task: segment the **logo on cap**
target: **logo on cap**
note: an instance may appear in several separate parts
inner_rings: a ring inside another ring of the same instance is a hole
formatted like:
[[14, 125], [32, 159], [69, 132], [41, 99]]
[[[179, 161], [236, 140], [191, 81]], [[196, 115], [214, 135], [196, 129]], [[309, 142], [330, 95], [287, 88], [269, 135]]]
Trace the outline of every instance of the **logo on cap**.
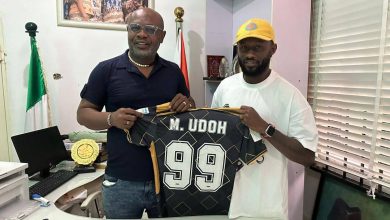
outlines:
[[257, 29], [257, 25], [254, 23], [252, 22], [248, 24], [245, 28], [245, 30], [249, 30], [248, 31]]

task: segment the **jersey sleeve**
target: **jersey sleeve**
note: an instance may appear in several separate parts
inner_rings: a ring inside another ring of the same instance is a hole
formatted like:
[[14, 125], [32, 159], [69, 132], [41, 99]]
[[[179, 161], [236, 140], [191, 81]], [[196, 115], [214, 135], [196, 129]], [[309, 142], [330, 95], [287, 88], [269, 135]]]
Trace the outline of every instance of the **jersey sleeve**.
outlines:
[[258, 159], [267, 151], [267, 149], [265, 145], [262, 141], [263, 140], [255, 141], [254, 141], [250, 132], [249, 128], [242, 124], [241, 123], [240, 128], [243, 132], [242, 143], [240, 153], [240, 158], [244, 163], [248, 165], [255, 161], [262, 161], [262, 159]]
[[145, 114], [142, 118], [138, 118], [134, 125], [131, 129], [128, 136], [128, 141], [134, 144], [141, 146], [145, 146], [149, 147], [150, 145], [154, 140], [156, 135], [157, 125], [154, 121], [153, 123], [154, 114]]
[[163, 103], [156, 106], [141, 108], [136, 111], [143, 113], [143, 117], [138, 119], [137, 120], [128, 135], [128, 139], [131, 143], [142, 146], [150, 146], [151, 142], [155, 141], [156, 138], [158, 138], [158, 115], [171, 114], [174, 112], [170, 112], [170, 102], [166, 103]]

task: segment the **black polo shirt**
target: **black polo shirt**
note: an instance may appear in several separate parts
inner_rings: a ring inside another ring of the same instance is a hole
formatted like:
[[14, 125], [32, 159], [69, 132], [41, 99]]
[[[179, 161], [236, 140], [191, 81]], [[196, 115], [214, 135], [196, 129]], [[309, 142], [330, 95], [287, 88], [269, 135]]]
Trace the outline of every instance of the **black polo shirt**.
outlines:
[[[163, 59], [157, 55], [153, 69], [148, 79], [128, 60], [127, 51], [119, 56], [99, 63], [91, 73], [87, 83], [81, 92], [81, 98], [85, 99], [101, 108], [105, 107], [107, 112], [113, 112], [122, 107], [137, 109], [149, 106], [152, 106], [171, 101], [177, 93], [181, 93], [189, 97], [189, 92], [186, 86], [184, 78], [180, 69], [176, 64]], [[108, 159], [107, 163], [106, 174], [123, 180], [142, 181], [153, 179], [153, 172], [150, 154], [148, 149], [144, 148], [128, 143], [125, 132], [115, 127], [108, 128], [107, 145]]]

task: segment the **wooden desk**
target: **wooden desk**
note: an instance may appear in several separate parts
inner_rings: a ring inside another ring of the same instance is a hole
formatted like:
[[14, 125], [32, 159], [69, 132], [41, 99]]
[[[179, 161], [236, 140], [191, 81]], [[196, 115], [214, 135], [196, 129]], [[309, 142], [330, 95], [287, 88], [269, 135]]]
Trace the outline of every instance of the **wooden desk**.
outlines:
[[65, 212], [56, 207], [55, 203], [61, 196], [70, 191], [78, 187], [87, 185], [92, 182], [102, 177], [104, 173], [104, 169], [97, 169], [97, 171], [93, 173], [87, 173], [79, 174], [55, 190], [44, 197], [53, 203], [48, 207], [41, 207], [37, 210], [32, 213], [24, 219], [31, 220], [39, 220], [43, 219], [54, 220], [60, 220], [87, 219], [86, 217], [73, 215]]
[[[83, 186], [86, 188], [89, 186], [94, 186], [97, 181], [101, 181], [101, 179], [104, 173], [104, 169], [97, 169], [97, 171], [93, 173], [87, 173], [79, 174], [46, 196], [44, 197], [53, 203], [48, 207], [41, 207], [37, 210], [32, 213], [24, 219], [29, 220], [40, 220], [44, 219], [53, 220], [81, 220], [92, 219], [86, 217], [70, 214], [63, 211], [56, 207], [54, 203], [56, 201], [63, 195], [68, 192], [78, 187]], [[163, 219], [170, 219], [201, 220], [211, 220], [209, 219], [218, 220], [224, 220], [228, 219], [227, 216], [197, 216], [195, 217], [167, 218]], [[94, 191], [94, 189], [91, 190]]]

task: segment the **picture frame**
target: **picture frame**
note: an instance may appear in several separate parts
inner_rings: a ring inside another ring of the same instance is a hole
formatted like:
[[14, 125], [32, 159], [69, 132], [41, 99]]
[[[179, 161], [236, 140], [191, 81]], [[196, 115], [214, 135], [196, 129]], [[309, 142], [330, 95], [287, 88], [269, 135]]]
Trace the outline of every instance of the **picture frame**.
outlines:
[[221, 55], [207, 55], [207, 77], [211, 79], [217, 79], [222, 78], [220, 71], [221, 60], [225, 57]]
[[[140, 7], [146, 7], [154, 9], [154, 0], [57, 0], [57, 25], [67, 27], [88, 28], [95, 29], [118, 30], [126, 30], [125, 20], [127, 15]], [[79, 10], [80, 4], [83, 4], [83, 11]]]

